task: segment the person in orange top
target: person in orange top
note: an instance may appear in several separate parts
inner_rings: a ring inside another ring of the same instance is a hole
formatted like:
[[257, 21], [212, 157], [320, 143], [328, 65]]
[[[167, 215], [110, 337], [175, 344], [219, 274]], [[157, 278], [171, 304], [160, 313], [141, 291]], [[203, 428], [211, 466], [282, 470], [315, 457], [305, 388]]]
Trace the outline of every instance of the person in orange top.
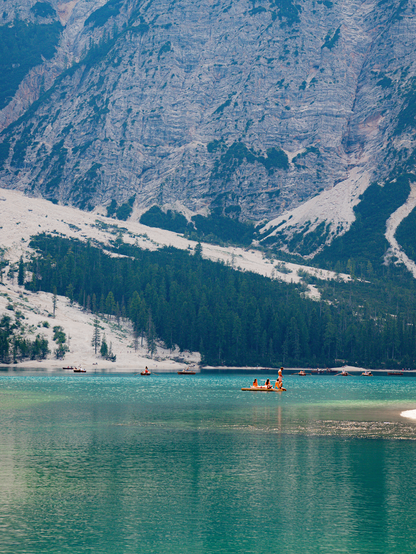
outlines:
[[253, 382], [252, 388], [253, 387], [258, 387], [259, 385], [258, 386], [258, 381], [256, 377]]

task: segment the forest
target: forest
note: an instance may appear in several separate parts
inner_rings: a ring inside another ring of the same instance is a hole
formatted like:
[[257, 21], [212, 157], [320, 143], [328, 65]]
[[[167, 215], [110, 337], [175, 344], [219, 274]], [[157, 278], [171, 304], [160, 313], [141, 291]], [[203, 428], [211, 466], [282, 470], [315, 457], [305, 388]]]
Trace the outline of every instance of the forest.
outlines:
[[[363, 282], [349, 284], [329, 283], [324, 287], [322, 301], [316, 302], [304, 297], [304, 286], [287, 285], [252, 273], [236, 271], [230, 266], [205, 260], [201, 254], [202, 246], [198, 245], [194, 252], [167, 248], [157, 251], [145, 251], [119, 241], [112, 247], [118, 258], [104, 253], [99, 246], [53, 236], [39, 235], [30, 242], [37, 253], [25, 267], [32, 276], [25, 286], [35, 292], [41, 290], [65, 295], [83, 309], [115, 319], [126, 318], [131, 320], [137, 338], [146, 338], [150, 353], [154, 353], [157, 339], [169, 348], [178, 345], [181, 350], [201, 351], [203, 364], [242, 366], [329, 366], [347, 363], [375, 367], [416, 367], [416, 310], [411, 292], [404, 286], [402, 295], [383, 296], [378, 285], [372, 287]], [[395, 310], [385, 309], [392, 304]]]

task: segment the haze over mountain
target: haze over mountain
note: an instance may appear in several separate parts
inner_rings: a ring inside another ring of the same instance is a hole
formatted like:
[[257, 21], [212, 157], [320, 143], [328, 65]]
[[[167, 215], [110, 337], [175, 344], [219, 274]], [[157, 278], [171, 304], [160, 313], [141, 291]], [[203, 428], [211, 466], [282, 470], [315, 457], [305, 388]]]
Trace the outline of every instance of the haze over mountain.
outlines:
[[[390, 257], [399, 257], [400, 245], [394, 250], [392, 241], [401, 221], [411, 213], [415, 202], [411, 196], [415, 146], [416, 51], [415, 6], [410, 0], [319, 0], [201, 1], [73, 0], [67, 3], [4, 0], [0, 32], [3, 83], [0, 87], [0, 186], [14, 188], [58, 202], [90, 210], [97, 206], [133, 204], [135, 217], [155, 205], [185, 211], [187, 215], [213, 213], [244, 221], [263, 222], [260, 242], [307, 256], [319, 253], [323, 246], [349, 230], [357, 215], [358, 204], [363, 197], [361, 212], [380, 218], [373, 226], [384, 237], [389, 216], [402, 209], [390, 222]], [[411, 258], [413, 245], [409, 244], [407, 253]]]

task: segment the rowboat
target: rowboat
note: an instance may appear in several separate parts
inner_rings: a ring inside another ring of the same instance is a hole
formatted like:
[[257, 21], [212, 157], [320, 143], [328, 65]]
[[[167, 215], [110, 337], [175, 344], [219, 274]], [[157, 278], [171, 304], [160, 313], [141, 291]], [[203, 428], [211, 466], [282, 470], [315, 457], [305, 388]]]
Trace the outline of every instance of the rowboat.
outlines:
[[178, 371], [177, 373], [180, 375], [195, 375], [196, 373], [196, 372], [193, 368], [192, 370], [193, 365], [190, 365], [183, 369]]
[[85, 369], [81, 367], [77, 367], [73, 369], [73, 372], [78, 373], [86, 373], [86, 369]]
[[390, 371], [392, 372], [387, 372], [387, 375], [392, 376], [403, 376], [403, 372], [401, 371]]
[[242, 391], [264, 392], [282, 392], [287, 390], [284, 388], [280, 389], [274, 388], [252, 387], [248, 387], [250, 388], [241, 388]]
[[152, 373], [148, 370], [145, 370], [140, 373], [140, 374], [144, 376], [150, 376], [151, 374]]

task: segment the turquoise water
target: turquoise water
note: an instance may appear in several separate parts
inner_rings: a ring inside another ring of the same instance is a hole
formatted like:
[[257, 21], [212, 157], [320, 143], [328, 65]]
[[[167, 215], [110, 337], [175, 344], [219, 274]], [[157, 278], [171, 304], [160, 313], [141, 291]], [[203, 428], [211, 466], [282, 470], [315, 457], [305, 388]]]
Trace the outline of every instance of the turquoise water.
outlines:
[[384, 377], [371, 378], [322, 376], [306, 377], [288, 376], [283, 379], [288, 391], [284, 394], [240, 392], [240, 388], [252, 383], [252, 376], [201, 376], [153, 375], [150, 379], [129, 375], [88, 374], [84, 375], [37, 373], [0, 373], [0, 553], [195, 553], [414, 553], [416, 549], [416, 472], [416, 422], [399, 416], [403, 410], [416, 409], [416, 379]]

